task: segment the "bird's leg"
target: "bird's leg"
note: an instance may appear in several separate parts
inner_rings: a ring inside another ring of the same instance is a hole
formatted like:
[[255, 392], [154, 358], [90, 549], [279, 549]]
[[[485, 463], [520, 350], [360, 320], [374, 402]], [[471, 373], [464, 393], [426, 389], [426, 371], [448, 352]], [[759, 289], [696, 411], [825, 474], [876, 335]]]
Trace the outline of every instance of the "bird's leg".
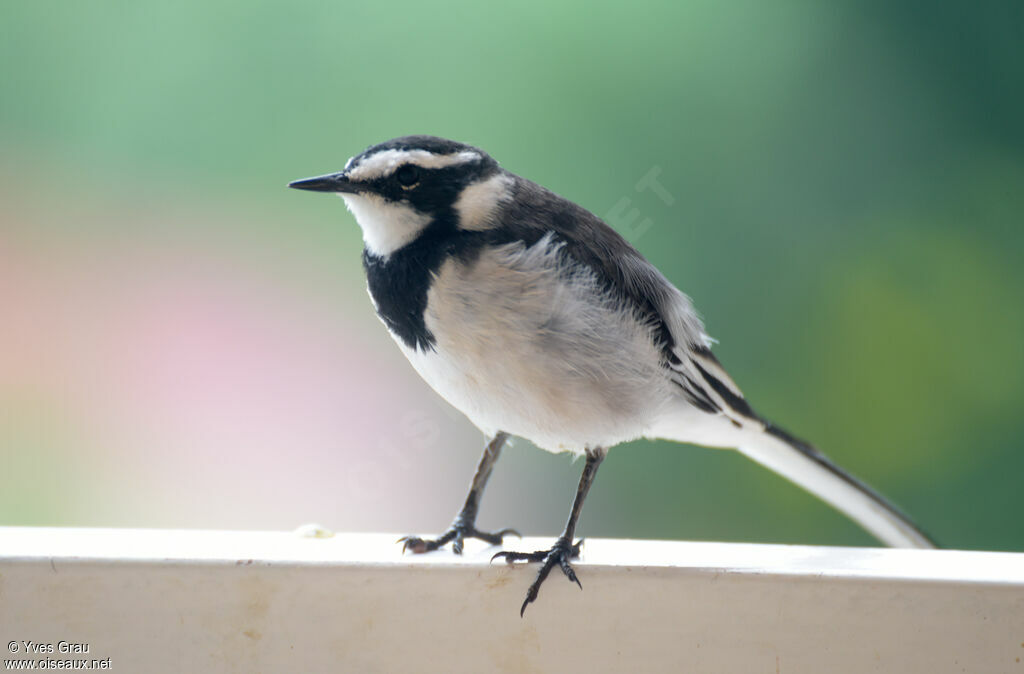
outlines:
[[451, 542], [454, 554], [462, 554], [464, 538], [475, 538], [494, 545], [500, 545], [505, 535], [521, 535], [513, 529], [505, 529], [492, 533], [479, 531], [474, 527], [482, 494], [503, 446], [508, 437], [508, 433], [498, 432], [486, 446], [463, 507], [448, 530], [436, 539], [424, 539], [413, 536], [406, 536], [398, 540], [403, 544], [403, 552], [408, 550], [414, 553], [431, 552]]
[[573, 540], [576, 526], [584, 501], [596, 475], [597, 470], [607, 453], [605, 448], [586, 450], [586, 461], [565, 529], [550, 550], [536, 551], [532, 553], [516, 552], [498, 552], [491, 560], [502, 557], [510, 564], [516, 561], [543, 562], [536, 577], [529, 588], [520, 612], [522, 617], [528, 604], [536, 600], [541, 586], [555, 566], [559, 567], [570, 581], [575, 582], [582, 590], [582, 586], [569, 560], [579, 556], [582, 539], [574, 544]]

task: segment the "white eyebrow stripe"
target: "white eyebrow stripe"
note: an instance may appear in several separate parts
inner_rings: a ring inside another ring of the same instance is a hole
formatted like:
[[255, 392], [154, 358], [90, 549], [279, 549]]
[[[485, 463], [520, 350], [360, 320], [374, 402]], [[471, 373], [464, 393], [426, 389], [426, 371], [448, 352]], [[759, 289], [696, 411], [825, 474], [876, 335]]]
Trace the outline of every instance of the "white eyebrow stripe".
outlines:
[[378, 152], [360, 161], [358, 165], [347, 173], [350, 180], [363, 181], [371, 180], [388, 175], [397, 167], [406, 163], [412, 163], [427, 169], [440, 168], [481, 160], [481, 154], [469, 150], [448, 154], [437, 154], [424, 150], [397, 150], [392, 149]]

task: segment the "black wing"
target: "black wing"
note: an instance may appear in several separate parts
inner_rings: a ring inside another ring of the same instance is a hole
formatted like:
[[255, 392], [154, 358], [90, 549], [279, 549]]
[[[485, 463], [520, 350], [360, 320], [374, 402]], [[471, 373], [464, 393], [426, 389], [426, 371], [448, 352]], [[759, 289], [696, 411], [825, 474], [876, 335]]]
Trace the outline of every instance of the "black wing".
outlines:
[[726, 414], [735, 422], [757, 418], [738, 389], [710, 351], [710, 341], [700, 318], [688, 297], [676, 288], [625, 239], [594, 214], [532, 182], [516, 176], [513, 196], [502, 211], [501, 242], [520, 241], [531, 246], [549, 232], [554, 232], [565, 254], [592, 270], [609, 293], [635, 309], [638, 318], [652, 325], [652, 334], [662, 352], [664, 366], [672, 371], [672, 378], [689, 402], [701, 410], [713, 414]]

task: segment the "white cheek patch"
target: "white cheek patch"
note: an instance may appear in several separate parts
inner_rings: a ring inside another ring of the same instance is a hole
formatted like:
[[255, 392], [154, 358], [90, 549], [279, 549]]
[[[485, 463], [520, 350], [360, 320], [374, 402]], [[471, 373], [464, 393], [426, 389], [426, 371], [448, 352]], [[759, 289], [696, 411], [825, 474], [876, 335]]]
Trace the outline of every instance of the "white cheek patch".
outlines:
[[415, 239], [418, 235], [431, 221], [430, 217], [420, 213], [407, 204], [391, 202], [372, 194], [344, 194], [338, 195], [343, 198], [347, 207], [353, 214], [362, 230], [364, 242], [368, 250], [375, 255], [384, 257], [403, 247]]
[[481, 231], [492, 228], [496, 225], [492, 217], [499, 205], [511, 199], [511, 187], [513, 183], [512, 177], [504, 173], [498, 173], [491, 177], [467, 186], [460, 195], [454, 206], [459, 216], [459, 227], [466, 230], [475, 231]]
[[353, 168], [346, 167], [349, 179], [355, 181], [369, 181], [388, 175], [401, 165], [407, 163], [411, 163], [426, 169], [442, 168], [480, 160], [482, 155], [473, 151], [465, 151], [449, 154], [437, 154], [424, 150], [383, 150], [363, 159]]

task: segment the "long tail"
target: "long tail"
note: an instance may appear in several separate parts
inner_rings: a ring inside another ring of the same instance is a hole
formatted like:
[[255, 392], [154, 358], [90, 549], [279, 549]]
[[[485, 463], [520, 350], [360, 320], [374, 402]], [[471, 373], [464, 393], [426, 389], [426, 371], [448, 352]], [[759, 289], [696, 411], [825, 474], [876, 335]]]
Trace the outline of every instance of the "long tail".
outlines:
[[737, 449], [753, 460], [772, 470], [817, 496], [857, 522], [880, 540], [892, 547], [935, 548], [939, 546], [895, 506], [868, 485], [846, 472], [813, 446], [766, 422], [764, 432], [752, 431]]
[[735, 446], [742, 453], [814, 494], [854, 520], [886, 544], [896, 547], [935, 548], [939, 546], [897, 508], [866, 484], [842, 469], [812, 445], [794, 437], [761, 418], [750, 406], [709, 349], [697, 349], [691, 352], [693, 370], [687, 373], [685, 361], [675, 367], [685, 375], [681, 387], [692, 406], [705, 412], [730, 420], [737, 435], [733, 436], [735, 444], [724, 445], [716, 441], [709, 442], [713, 446]]

